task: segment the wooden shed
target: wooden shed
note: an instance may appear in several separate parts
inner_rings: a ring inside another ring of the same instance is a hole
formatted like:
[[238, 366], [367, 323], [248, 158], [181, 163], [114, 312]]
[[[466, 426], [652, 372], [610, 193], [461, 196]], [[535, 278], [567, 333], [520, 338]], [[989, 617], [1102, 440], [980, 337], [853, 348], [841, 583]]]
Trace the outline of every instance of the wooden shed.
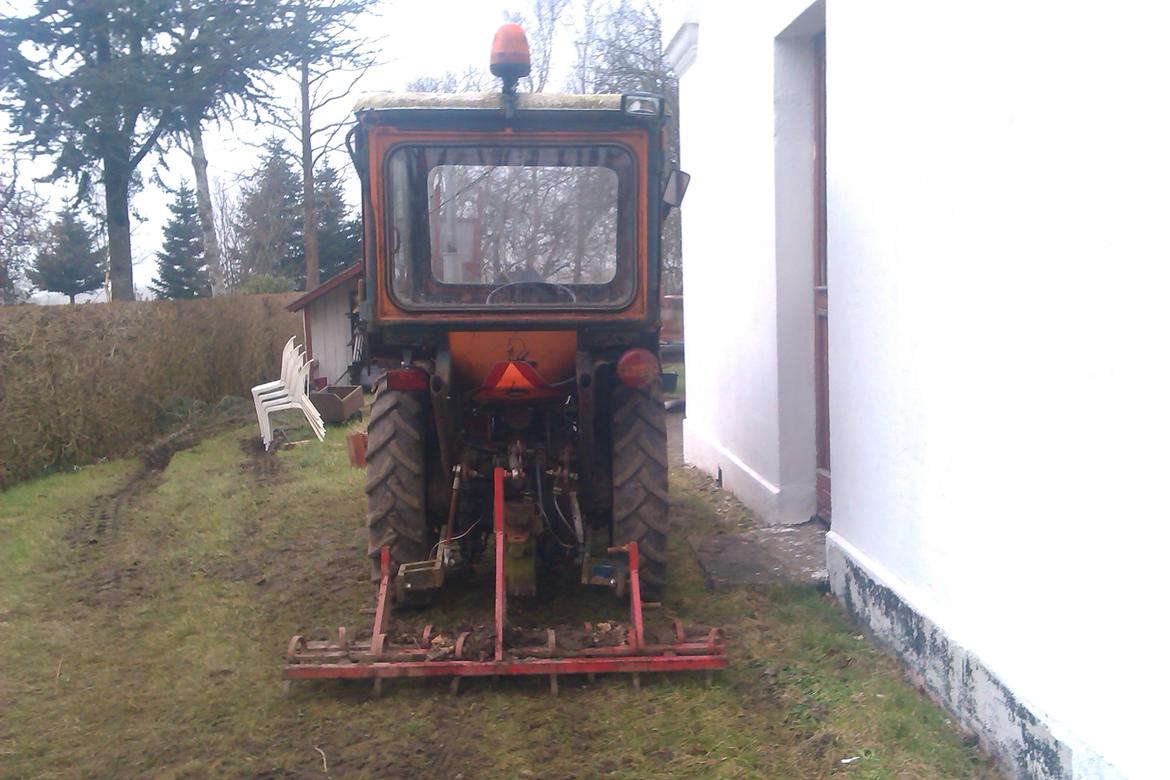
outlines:
[[332, 277], [287, 305], [289, 311], [302, 313], [306, 350], [309, 357], [317, 361], [313, 368], [313, 378], [318, 385], [348, 383], [348, 370], [352, 361], [353, 343], [352, 313], [356, 309], [357, 285], [363, 267], [358, 263]]

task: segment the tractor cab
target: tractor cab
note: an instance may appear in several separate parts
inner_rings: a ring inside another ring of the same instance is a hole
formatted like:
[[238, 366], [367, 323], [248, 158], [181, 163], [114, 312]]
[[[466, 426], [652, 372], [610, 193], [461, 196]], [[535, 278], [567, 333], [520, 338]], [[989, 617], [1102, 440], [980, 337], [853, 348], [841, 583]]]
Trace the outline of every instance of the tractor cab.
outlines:
[[[506, 80], [503, 92], [475, 94], [370, 94], [358, 103], [349, 145], [364, 185], [365, 267], [360, 313], [372, 360], [397, 359], [405, 347], [418, 355], [467, 340], [460, 334], [511, 331], [530, 349], [530, 360], [558, 369], [550, 382], [570, 377], [576, 351], [603, 344], [656, 347], [659, 324], [661, 225], [668, 207], [662, 196], [669, 173], [666, 150], [667, 102], [659, 95], [562, 95], [515, 93], [515, 81], [524, 70], [523, 37], [511, 32], [493, 48], [493, 70]], [[470, 372], [465, 380], [483, 379], [493, 364], [472, 369], [456, 344], [450, 357]], [[510, 340], [503, 336], [492, 348], [503, 358]]]
[[524, 352], [551, 383], [570, 378], [578, 349], [595, 342], [655, 347], [659, 325], [660, 227], [663, 215], [664, 100], [650, 95], [501, 95], [373, 95], [359, 103], [356, 148], [363, 164], [366, 199], [366, 270], [362, 313], [373, 357], [397, 356], [404, 346], [423, 350], [451, 348], [459, 382], [483, 381], [494, 364], [460, 349], [472, 332], [496, 332], [498, 336], [472, 339], [474, 351], [490, 350], [501, 360]]

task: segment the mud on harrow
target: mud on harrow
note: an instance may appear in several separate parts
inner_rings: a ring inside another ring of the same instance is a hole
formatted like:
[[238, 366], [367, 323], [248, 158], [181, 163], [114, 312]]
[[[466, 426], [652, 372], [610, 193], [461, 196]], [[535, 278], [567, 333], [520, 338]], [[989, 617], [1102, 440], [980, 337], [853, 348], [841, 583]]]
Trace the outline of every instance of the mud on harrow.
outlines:
[[674, 620], [671, 641], [650, 641], [644, 627], [638, 568], [638, 550], [635, 541], [609, 550], [609, 554], [627, 555], [630, 618], [628, 626], [584, 625], [584, 639], [575, 631], [571, 641], [559, 641], [553, 628], [543, 632], [521, 631], [508, 627], [506, 604], [503, 483], [504, 469], [496, 468], [494, 474], [495, 497], [493, 511], [495, 554], [494, 630], [490, 636], [468, 631], [460, 633], [453, 642], [434, 634], [429, 625], [416, 637], [393, 629], [390, 618], [391, 570], [389, 551], [381, 549], [381, 572], [370, 640], [349, 641], [345, 627], [338, 629], [336, 641], [308, 641], [300, 635], [291, 638], [283, 671], [284, 679], [372, 679], [378, 693], [384, 678], [419, 677], [450, 677], [453, 692], [458, 690], [460, 678], [508, 675], [548, 675], [552, 693], [557, 693], [559, 674], [630, 673], [636, 687], [642, 672], [711, 671], [725, 668], [728, 662], [720, 629], [689, 630]]

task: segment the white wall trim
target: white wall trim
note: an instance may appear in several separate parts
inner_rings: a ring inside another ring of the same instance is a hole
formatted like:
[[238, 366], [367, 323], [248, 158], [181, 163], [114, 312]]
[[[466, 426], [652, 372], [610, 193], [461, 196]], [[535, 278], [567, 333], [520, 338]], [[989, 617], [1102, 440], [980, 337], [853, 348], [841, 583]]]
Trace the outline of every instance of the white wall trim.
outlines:
[[808, 508], [810, 504], [815, 508], [815, 486], [777, 486], [753, 469], [738, 456], [688, 418], [684, 420], [684, 461], [702, 470], [714, 478], [721, 473], [723, 488], [733, 493], [767, 525], [792, 525], [808, 521], [812, 513]]
[[683, 76], [697, 58], [698, 52], [699, 26], [697, 22], [689, 21], [681, 24], [664, 50], [664, 57], [677, 77]]
[[790, 17], [786, 23], [777, 18], [777, 28], [781, 30], [777, 36], [781, 38], [790, 38], [809, 37], [824, 31], [826, 26], [825, 19], [825, 0], [816, 0], [806, 7], [794, 18]]

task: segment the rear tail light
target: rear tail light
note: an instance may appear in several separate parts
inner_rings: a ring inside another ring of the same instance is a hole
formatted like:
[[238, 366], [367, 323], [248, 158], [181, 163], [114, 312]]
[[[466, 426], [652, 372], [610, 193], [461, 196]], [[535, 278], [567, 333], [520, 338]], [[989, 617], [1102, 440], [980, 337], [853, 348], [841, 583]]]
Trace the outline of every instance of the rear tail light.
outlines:
[[385, 374], [385, 385], [388, 390], [403, 391], [422, 391], [427, 389], [429, 385], [429, 375], [421, 369], [415, 368], [389, 369]]
[[643, 348], [633, 348], [623, 353], [617, 362], [616, 371], [619, 381], [628, 386], [641, 389], [651, 387], [660, 373], [660, 367], [656, 356], [648, 350]]

